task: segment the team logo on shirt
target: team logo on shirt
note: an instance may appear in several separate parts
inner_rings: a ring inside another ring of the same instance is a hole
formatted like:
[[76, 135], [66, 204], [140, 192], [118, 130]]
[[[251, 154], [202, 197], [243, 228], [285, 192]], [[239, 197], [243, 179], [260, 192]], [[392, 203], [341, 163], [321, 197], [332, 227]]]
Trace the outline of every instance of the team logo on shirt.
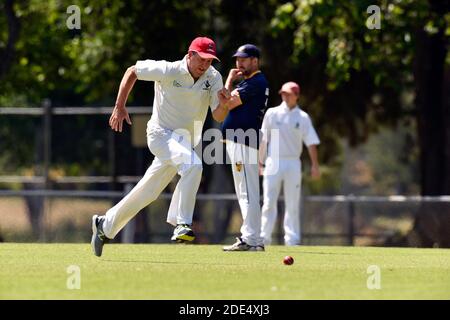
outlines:
[[176, 87], [182, 87], [182, 85], [178, 82], [175, 80], [173, 82], [173, 86]]
[[211, 83], [210, 85], [209, 80], [206, 80], [204, 83], [204, 88], [203, 86], [202, 90], [209, 90], [210, 86], [211, 88]]
[[296, 129], [299, 129], [300, 125], [298, 121], [295, 126]]
[[239, 173], [241, 171], [242, 167], [242, 162], [238, 161], [235, 165], [236, 165], [236, 169]]

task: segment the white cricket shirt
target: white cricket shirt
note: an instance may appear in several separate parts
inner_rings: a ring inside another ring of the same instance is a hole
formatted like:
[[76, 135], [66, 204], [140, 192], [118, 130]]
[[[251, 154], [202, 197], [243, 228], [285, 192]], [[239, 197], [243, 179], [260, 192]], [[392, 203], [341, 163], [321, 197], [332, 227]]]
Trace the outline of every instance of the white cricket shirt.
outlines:
[[[261, 130], [263, 134], [263, 139], [267, 141], [269, 144], [277, 142], [271, 138], [270, 130], [278, 130], [279, 134], [279, 158], [299, 159], [302, 152], [302, 147], [303, 143], [307, 146], [320, 144], [320, 141], [308, 114], [302, 110], [297, 106], [292, 109], [290, 109], [284, 101], [281, 105], [268, 109], [264, 117]], [[270, 154], [271, 150], [277, 150], [277, 148], [273, 149], [268, 147], [269, 157], [278, 156]]]
[[[194, 146], [200, 142], [202, 130], [209, 106], [213, 112], [219, 103], [217, 93], [223, 86], [222, 78], [219, 72], [212, 66], [195, 82], [189, 72], [187, 64], [187, 55], [182, 60], [173, 62], [150, 60], [145, 60], [137, 61], [136, 66], [136, 72], [138, 80], [155, 81], [154, 87], [155, 93], [153, 105], [153, 113], [148, 123], [149, 126], [157, 126], [168, 129], [177, 131], [177, 133], [185, 135], [189, 133]], [[195, 124], [196, 130], [193, 129]]]

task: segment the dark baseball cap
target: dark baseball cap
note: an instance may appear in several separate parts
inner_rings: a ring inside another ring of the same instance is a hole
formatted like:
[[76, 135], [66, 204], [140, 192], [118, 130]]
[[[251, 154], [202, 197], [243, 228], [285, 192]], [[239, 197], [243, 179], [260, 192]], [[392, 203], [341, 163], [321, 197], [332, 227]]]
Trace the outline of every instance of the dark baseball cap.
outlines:
[[239, 57], [244, 58], [253, 57], [260, 58], [260, 52], [259, 48], [252, 44], [246, 44], [239, 47], [233, 57]]

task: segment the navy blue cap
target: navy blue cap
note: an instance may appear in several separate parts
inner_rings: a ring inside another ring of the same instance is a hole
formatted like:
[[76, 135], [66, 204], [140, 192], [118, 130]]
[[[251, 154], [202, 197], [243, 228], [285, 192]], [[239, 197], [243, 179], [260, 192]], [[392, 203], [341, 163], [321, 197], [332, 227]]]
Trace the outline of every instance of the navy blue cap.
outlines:
[[259, 48], [252, 44], [246, 44], [239, 47], [233, 57], [239, 57], [244, 58], [253, 57], [260, 58], [260, 52]]

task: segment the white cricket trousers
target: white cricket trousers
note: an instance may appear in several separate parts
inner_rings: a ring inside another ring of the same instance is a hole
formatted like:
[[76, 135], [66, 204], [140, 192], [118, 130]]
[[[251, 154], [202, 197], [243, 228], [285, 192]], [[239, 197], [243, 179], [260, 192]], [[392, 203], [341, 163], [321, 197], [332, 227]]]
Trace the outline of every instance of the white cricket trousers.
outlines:
[[106, 218], [103, 227], [105, 234], [108, 238], [113, 239], [122, 228], [143, 208], [148, 205], [156, 199], [177, 173], [181, 175], [172, 197], [168, 213], [167, 222], [175, 226], [177, 224], [192, 224], [193, 212], [195, 204], [196, 195], [200, 183], [202, 171], [202, 164], [200, 159], [192, 148], [190, 141], [183, 136], [176, 133], [171, 130], [149, 125], [147, 128], [147, 141], [150, 151], [154, 154], [155, 158], [143, 177], [133, 189], [118, 203], [106, 212]]
[[283, 184], [285, 203], [285, 210], [283, 228], [284, 226], [284, 239], [285, 245], [299, 245], [301, 237], [300, 230], [300, 214], [299, 205], [301, 190], [301, 163], [299, 159], [279, 159], [279, 165], [278, 174], [265, 174], [273, 161], [274, 160], [269, 157], [266, 162], [266, 166], [264, 174], [263, 185], [262, 227], [260, 236], [264, 238], [264, 244], [268, 245], [271, 244], [274, 225], [277, 217], [277, 204], [281, 186]]
[[260, 236], [261, 224], [260, 190], [259, 185], [258, 158], [258, 150], [232, 141], [226, 140], [226, 147], [227, 153], [231, 163], [235, 189], [242, 215], [243, 221], [240, 231], [242, 240], [248, 244], [254, 246], [263, 244], [263, 240]]

